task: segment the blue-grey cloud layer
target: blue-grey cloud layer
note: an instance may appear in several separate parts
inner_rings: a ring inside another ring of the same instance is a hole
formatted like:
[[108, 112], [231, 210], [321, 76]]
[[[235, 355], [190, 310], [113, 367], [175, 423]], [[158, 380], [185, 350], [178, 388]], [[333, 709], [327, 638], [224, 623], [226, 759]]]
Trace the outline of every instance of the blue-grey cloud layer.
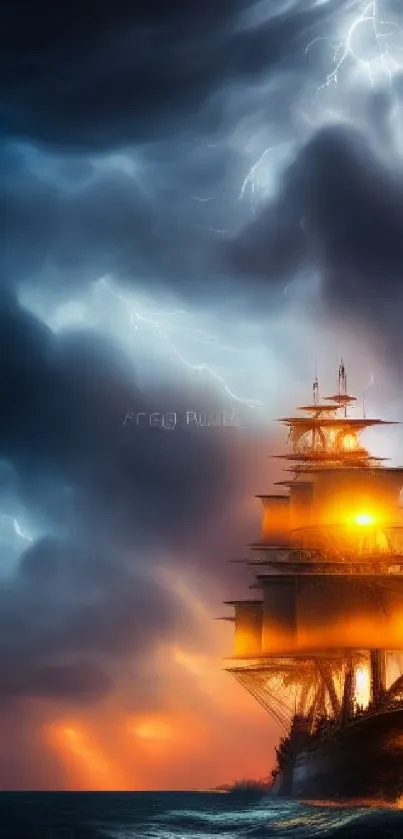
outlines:
[[[120, 331], [112, 329], [114, 297], [101, 310], [108, 338], [84, 319], [57, 334], [31, 313], [79, 303], [105, 274], [123, 294], [153, 293], [153, 301], [172, 297], [184, 307], [219, 313], [223, 330], [241, 316], [251, 332], [264, 311], [275, 320], [289, 315], [290, 298], [282, 292], [290, 284], [297, 283], [303, 323], [305, 288], [314, 274], [320, 274], [320, 304], [327, 318], [336, 307], [376, 327], [393, 348], [400, 341], [400, 283], [403, 255], [401, 160], [398, 156], [402, 86], [398, 67], [371, 87], [364, 66], [350, 54], [340, 68], [338, 86], [326, 84], [333, 67], [331, 41], [343, 38], [361, 4], [326, 2], [228, 2], [123, 3], [6, 3], [0, 14], [0, 44], [2, 51], [0, 172], [5, 189], [1, 209], [0, 377], [2, 396], [0, 455], [15, 471], [14, 497], [53, 533], [31, 545], [0, 592], [0, 666], [11, 673], [3, 692], [9, 695], [93, 698], [114, 688], [109, 657], [144, 653], [161, 634], [192, 620], [153, 576], [163, 549], [180, 563], [184, 550], [197, 544], [222, 498], [227, 505], [239, 492], [233, 448], [216, 434], [132, 432], [125, 436], [122, 422], [127, 410], [158, 410], [178, 406], [223, 408], [232, 402], [216, 380], [196, 379], [185, 365], [175, 386], [165, 377], [170, 362], [179, 360], [165, 339], [167, 368], [161, 363], [159, 385], [145, 388], [141, 373], [148, 361], [142, 352], [122, 351]], [[30, 315], [19, 303], [28, 291], [33, 302]], [[389, 2], [386, 13], [399, 22], [399, 7]], [[205, 564], [214, 579], [216, 561], [208, 556]]]

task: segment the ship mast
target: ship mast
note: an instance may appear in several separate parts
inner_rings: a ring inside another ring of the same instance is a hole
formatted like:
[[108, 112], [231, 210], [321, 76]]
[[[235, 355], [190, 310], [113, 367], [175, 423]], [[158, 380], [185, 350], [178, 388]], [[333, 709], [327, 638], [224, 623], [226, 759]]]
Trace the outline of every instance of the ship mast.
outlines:
[[312, 388], [312, 403], [301, 407], [297, 416], [284, 417], [279, 421], [289, 429], [290, 452], [276, 456], [289, 460], [286, 479], [278, 482], [281, 493], [258, 496], [263, 506], [261, 539], [249, 547], [255, 554], [245, 562], [257, 572], [251, 589], [260, 596], [230, 603], [235, 610], [235, 656], [226, 660], [226, 668], [286, 729], [295, 715], [311, 729], [319, 717], [327, 716], [342, 725], [350, 721], [366, 690], [365, 703], [376, 709], [396, 695], [396, 680], [388, 687], [388, 655], [403, 648], [403, 630], [397, 628], [396, 616], [403, 607], [403, 520], [397, 501], [403, 481], [403, 468], [384, 468], [383, 459], [372, 456], [361, 443], [360, 436], [367, 428], [392, 424], [379, 419], [350, 416], [357, 399], [348, 393], [345, 363], [341, 359], [338, 372], [338, 388], [333, 395], [321, 398], [316, 370]]

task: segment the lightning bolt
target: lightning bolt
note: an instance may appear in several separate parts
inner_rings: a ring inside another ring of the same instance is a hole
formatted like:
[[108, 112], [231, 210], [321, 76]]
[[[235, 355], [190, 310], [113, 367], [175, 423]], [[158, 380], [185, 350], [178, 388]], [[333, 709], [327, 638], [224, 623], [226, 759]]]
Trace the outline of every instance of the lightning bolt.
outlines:
[[[344, 65], [351, 60], [365, 70], [371, 86], [374, 86], [374, 77], [373, 68], [378, 58], [383, 71], [387, 76], [391, 85], [393, 73], [402, 67], [393, 54], [390, 45], [390, 38], [397, 35], [403, 35], [403, 31], [397, 22], [382, 19], [379, 9], [379, 0], [371, 0], [371, 2], [361, 5], [359, 13], [355, 16], [346, 32], [335, 43], [332, 59], [333, 69], [326, 77], [325, 81], [318, 87], [317, 91], [333, 86], [337, 87], [339, 83], [340, 73]], [[372, 33], [374, 46], [377, 53], [376, 57], [367, 58], [357, 52], [354, 42], [359, 30], [362, 26], [369, 26]], [[316, 42], [323, 41], [331, 42], [330, 38], [319, 36], [312, 40], [305, 49], [306, 56]], [[399, 49], [403, 47], [403, 39]]]
[[[305, 56], [320, 41], [331, 45], [331, 60], [332, 68], [323, 81], [317, 88], [316, 92], [333, 87], [337, 88], [341, 79], [341, 73], [344, 67], [348, 65], [361, 68], [365, 73], [371, 86], [375, 86], [375, 75], [386, 75], [390, 85], [394, 74], [403, 68], [403, 29], [397, 22], [384, 19], [380, 9], [380, 0], [367, 0], [367, 2], [354, 3], [355, 15], [349, 18], [339, 37], [334, 38], [324, 35], [319, 35], [313, 38], [304, 49]], [[242, 200], [248, 193], [254, 197], [256, 192], [265, 189], [268, 185], [268, 158], [274, 153], [292, 144], [283, 142], [264, 149], [247, 173], [242, 183], [238, 200]], [[339, 112], [327, 108], [324, 116], [339, 120], [343, 118]], [[317, 122], [299, 108], [310, 127], [316, 128]], [[402, 62], [398, 61], [397, 53], [402, 54]], [[358, 43], [361, 38], [361, 47]]]
[[34, 542], [33, 537], [32, 537], [23, 529], [16, 518], [12, 518], [15, 533], [20, 537], [26, 541], [30, 542]]
[[19, 523], [17, 518], [16, 518], [4, 513], [0, 514], [0, 515], [0, 541], [6, 542], [9, 540], [5, 536], [4, 532], [11, 523], [14, 533], [19, 537], [25, 541], [32, 543], [34, 540]]
[[[169, 332], [172, 328], [172, 317], [179, 314], [187, 316], [184, 310], [149, 315], [140, 311], [135, 301], [119, 293], [110, 286], [105, 276], [98, 280], [98, 284], [107, 290], [113, 297], [126, 305], [128, 310], [130, 324], [133, 331], [137, 331], [143, 326], [151, 330], [162, 340], [163, 344], [178, 361], [186, 368], [197, 373], [204, 373], [216, 382], [232, 400], [243, 405], [248, 408], [256, 410], [262, 406], [261, 400], [243, 398], [234, 392], [225, 379], [217, 370], [205, 363], [193, 363], [180, 351], [170, 336]], [[235, 352], [234, 348], [219, 344], [213, 336], [203, 330], [195, 330], [185, 326], [183, 331], [191, 331], [192, 338], [196, 338], [198, 343], [212, 344], [218, 349]], [[175, 326], [175, 332], [181, 331]]]
[[280, 148], [285, 144], [277, 144], [277, 145], [266, 148], [262, 153], [257, 161], [250, 169], [243, 182], [238, 199], [239, 201], [243, 198], [248, 187], [253, 195], [255, 191], [255, 188], [261, 186], [261, 181], [258, 176], [256, 180], [256, 174], [265, 159], [267, 155]]

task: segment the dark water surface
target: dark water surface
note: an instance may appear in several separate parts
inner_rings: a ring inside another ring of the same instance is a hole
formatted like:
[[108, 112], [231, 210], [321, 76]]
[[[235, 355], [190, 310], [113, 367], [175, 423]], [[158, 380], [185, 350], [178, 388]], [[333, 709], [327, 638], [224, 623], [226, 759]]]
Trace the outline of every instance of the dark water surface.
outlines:
[[264, 799], [249, 803], [240, 797], [209, 793], [0, 793], [0, 839], [209, 839], [215, 837], [226, 839], [257, 839], [288, 837], [292, 838], [325, 837], [339, 839], [397, 839], [403, 836], [403, 810], [309, 806], [287, 801]]

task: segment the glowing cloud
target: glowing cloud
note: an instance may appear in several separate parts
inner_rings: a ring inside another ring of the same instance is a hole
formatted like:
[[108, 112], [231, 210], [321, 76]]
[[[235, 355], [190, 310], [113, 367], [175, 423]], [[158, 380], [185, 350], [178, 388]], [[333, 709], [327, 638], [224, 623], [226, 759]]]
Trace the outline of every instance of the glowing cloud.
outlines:
[[174, 736], [174, 728], [169, 722], [156, 718], [150, 718], [142, 721], [137, 725], [130, 729], [137, 737], [143, 740], [171, 740]]
[[[348, 17], [341, 27], [341, 32], [335, 40], [332, 55], [333, 68], [327, 75], [324, 82], [317, 87], [319, 91], [339, 84], [342, 70], [348, 67], [363, 71], [372, 88], [376, 81], [380, 81], [386, 76], [390, 84], [394, 74], [402, 68], [403, 44], [403, 30], [396, 21], [384, 19], [379, 0], [372, 0], [367, 3], [359, 3], [357, 13]], [[307, 46], [304, 53], [308, 54], [315, 44], [321, 41], [331, 41], [331, 37], [315, 37]]]
[[122, 771], [107, 757], [100, 747], [93, 742], [88, 732], [81, 726], [74, 724], [59, 724], [51, 727], [47, 733], [47, 740], [72, 777], [74, 787], [89, 790], [121, 790], [134, 786], [123, 775]]

